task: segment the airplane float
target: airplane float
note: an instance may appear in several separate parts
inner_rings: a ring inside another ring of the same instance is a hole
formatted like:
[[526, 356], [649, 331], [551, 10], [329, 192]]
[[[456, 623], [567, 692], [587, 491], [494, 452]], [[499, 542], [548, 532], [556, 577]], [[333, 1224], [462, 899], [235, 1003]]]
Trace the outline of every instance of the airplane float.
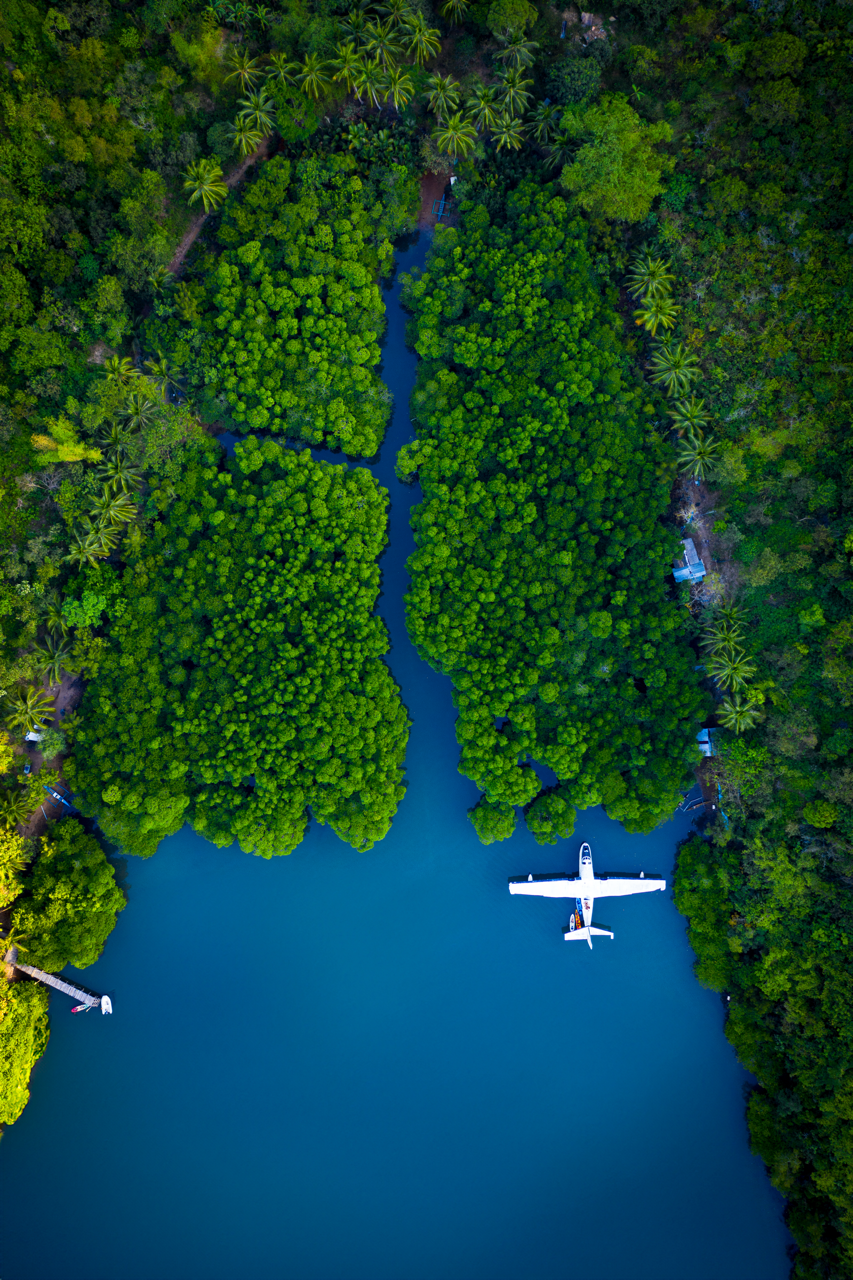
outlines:
[[584, 842], [580, 848], [578, 876], [558, 875], [529, 875], [525, 877], [512, 877], [509, 881], [509, 893], [561, 898], [575, 898], [575, 909], [564, 932], [565, 940], [586, 940], [592, 949], [592, 936], [615, 937], [612, 931], [592, 922], [593, 901], [597, 898], [622, 896], [666, 889], [666, 880], [662, 877], [640, 873], [594, 876], [590, 844]]

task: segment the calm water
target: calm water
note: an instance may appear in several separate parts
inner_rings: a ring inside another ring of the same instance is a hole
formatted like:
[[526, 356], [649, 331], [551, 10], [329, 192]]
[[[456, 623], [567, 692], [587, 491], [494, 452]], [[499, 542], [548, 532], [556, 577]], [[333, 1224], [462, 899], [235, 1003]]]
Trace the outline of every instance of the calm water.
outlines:
[[[270, 863], [210, 846], [187, 830], [167, 841], [153, 860], [129, 863], [130, 902], [87, 984], [114, 993], [114, 1017], [72, 1018], [67, 999], [53, 999], [51, 1045], [34, 1076], [32, 1104], [0, 1143], [2, 1209], [1, 1280], [562, 1280], [783, 1280], [788, 1270], [782, 1203], [748, 1149], [742, 1093], [746, 1080], [724, 1038], [720, 1000], [694, 982], [684, 926], [667, 894], [603, 904], [598, 914], [617, 934], [590, 950], [561, 940], [568, 913], [562, 903], [509, 897], [507, 875], [576, 867], [579, 840], [590, 839], [598, 870], [643, 869], [669, 874], [685, 818], [649, 837], [629, 837], [598, 810], [582, 814], [574, 839], [544, 850], [523, 832], [501, 845], [482, 848], [464, 814], [477, 792], [458, 772], [449, 683], [421, 663], [407, 643], [402, 612], [409, 506], [418, 495], [393, 479], [393, 454], [411, 434], [406, 407], [415, 368], [394, 286], [384, 372], [396, 395], [396, 418], [375, 472], [393, 493], [391, 547], [384, 559], [384, 613], [394, 639], [390, 662], [414, 721], [408, 757], [409, 790], [390, 836], [368, 855], [356, 855], [321, 827], [293, 855]], [[401, 255], [404, 268], [424, 261], [424, 240]]]

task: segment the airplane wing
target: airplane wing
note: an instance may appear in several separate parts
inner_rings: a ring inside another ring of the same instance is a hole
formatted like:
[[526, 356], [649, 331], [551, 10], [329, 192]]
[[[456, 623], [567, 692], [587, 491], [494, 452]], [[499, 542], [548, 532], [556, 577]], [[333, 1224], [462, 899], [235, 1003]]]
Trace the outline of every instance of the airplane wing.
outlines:
[[579, 877], [570, 877], [563, 875], [529, 875], [525, 877], [514, 877], [509, 880], [509, 890], [511, 894], [523, 894], [556, 898], [576, 898], [580, 893], [582, 882]]
[[666, 880], [662, 877], [639, 873], [615, 876], [601, 876], [595, 878], [591, 892], [595, 899], [628, 895], [666, 889]]

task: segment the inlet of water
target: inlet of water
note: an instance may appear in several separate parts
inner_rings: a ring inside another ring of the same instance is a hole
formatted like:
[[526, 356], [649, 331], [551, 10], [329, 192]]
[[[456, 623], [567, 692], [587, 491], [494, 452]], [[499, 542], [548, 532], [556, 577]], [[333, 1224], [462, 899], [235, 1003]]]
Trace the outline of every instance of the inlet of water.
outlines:
[[[129, 905], [86, 983], [114, 994], [113, 1018], [72, 1018], [65, 1000], [53, 1001], [51, 1043], [34, 1076], [32, 1102], [0, 1144], [4, 1215], [0, 1259], [2, 1280], [563, 1280], [783, 1280], [788, 1270], [782, 1204], [748, 1147], [743, 1098], [746, 1079], [723, 1035], [721, 1001], [695, 983], [684, 925], [667, 894], [607, 902], [598, 913], [617, 933], [590, 950], [561, 940], [567, 911], [561, 902], [509, 897], [508, 875], [575, 867], [580, 839], [592, 842], [597, 869], [671, 872], [676, 842], [690, 827], [683, 816], [648, 837], [630, 837], [600, 811], [582, 812], [574, 839], [544, 850], [522, 829], [508, 842], [483, 849], [465, 816], [477, 792], [458, 772], [449, 682], [418, 660], [405, 634], [402, 599], [412, 541], [408, 511], [420, 494], [395, 481], [393, 456], [412, 435], [407, 410], [416, 358], [406, 349], [398, 280], [391, 288], [383, 374], [395, 395], [395, 417], [374, 472], [392, 494], [391, 525], [380, 604], [394, 643], [388, 658], [414, 722], [407, 760], [409, 788], [390, 835], [368, 855], [357, 855], [316, 825], [293, 856], [268, 862], [211, 846], [187, 829], [164, 843], [154, 859], [129, 863]], [[424, 238], [400, 253], [400, 269], [424, 263]]]

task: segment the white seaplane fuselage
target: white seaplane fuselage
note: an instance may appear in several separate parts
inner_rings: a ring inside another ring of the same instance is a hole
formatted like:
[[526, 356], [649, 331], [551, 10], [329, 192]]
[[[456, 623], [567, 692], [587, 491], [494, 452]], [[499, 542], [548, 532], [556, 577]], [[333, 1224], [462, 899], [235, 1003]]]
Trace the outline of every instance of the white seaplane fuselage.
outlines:
[[666, 889], [666, 879], [644, 873], [594, 876], [591, 851], [589, 843], [583, 843], [580, 848], [578, 876], [558, 875], [531, 875], [511, 878], [509, 882], [510, 893], [557, 898], [575, 898], [575, 910], [563, 934], [566, 940], [586, 940], [591, 948], [593, 936], [614, 936], [611, 930], [592, 922], [593, 903], [596, 898], [623, 896]]

